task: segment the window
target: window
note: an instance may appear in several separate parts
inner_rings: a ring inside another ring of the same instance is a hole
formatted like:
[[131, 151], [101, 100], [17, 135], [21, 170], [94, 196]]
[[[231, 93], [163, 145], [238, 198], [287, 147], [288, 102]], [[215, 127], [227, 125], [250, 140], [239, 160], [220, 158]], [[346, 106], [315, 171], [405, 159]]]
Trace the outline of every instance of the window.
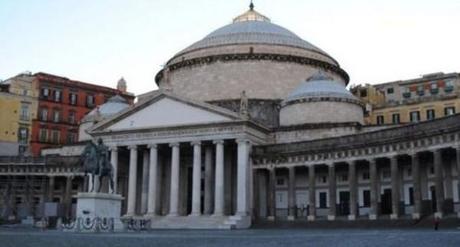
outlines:
[[327, 193], [325, 192], [320, 192], [319, 195], [319, 207], [322, 208], [327, 208]]
[[363, 206], [366, 207], [370, 207], [370, 190], [363, 190]]
[[61, 91], [57, 90], [55, 90], [54, 93], [54, 101], [57, 102], [61, 102], [62, 96], [62, 95]]
[[41, 96], [44, 98], [48, 98], [49, 96], [50, 91], [49, 90], [48, 88], [42, 88], [41, 91]]
[[76, 113], [73, 111], [69, 111], [68, 120], [69, 123], [74, 124], [76, 121], [76, 115], [75, 117]]
[[320, 178], [320, 182], [323, 183], [327, 183], [327, 176], [321, 176]]
[[426, 112], [426, 116], [427, 120], [431, 120], [435, 119], [435, 110], [433, 109], [428, 109]]
[[51, 135], [51, 141], [54, 143], [59, 143], [60, 139], [60, 131], [58, 130], [52, 130]]
[[69, 96], [69, 103], [72, 105], [77, 105], [77, 94], [73, 93], [70, 93]]
[[284, 179], [283, 178], [279, 178], [278, 180], [277, 178], [277, 185], [280, 186], [284, 185]]
[[394, 92], [394, 88], [387, 88], [387, 94], [393, 94]]
[[55, 110], [53, 114], [53, 121], [57, 123], [60, 122], [60, 112], [59, 110]]
[[423, 85], [419, 85], [418, 87], [417, 85], [417, 93], [419, 96], [423, 96], [424, 94], [424, 86]]
[[77, 140], [77, 134], [72, 132], [69, 132], [67, 136], [67, 142], [68, 144], [72, 144], [76, 142]]
[[46, 129], [40, 129], [39, 134], [39, 141], [42, 142], [47, 142], [48, 140], [48, 130]]
[[87, 95], [86, 99], [86, 103], [87, 107], [94, 107], [95, 102], [94, 97], [93, 95]]
[[40, 120], [43, 121], [47, 121], [48, 119], [48, 109], [46, 108], [42, 108], [41, 111], [40, 116]]
[[410, 112], [410, 121], [413, 122], [419, 122], [420, 120], [420, 112], [418, 111], [412, 111], [414, 112]]
[[455, 113], [455, 107], [447, 107], [443, 110], [445, 111], [445, 116], [447, 116], [454, 115]]
[[360, 91], [360, 97], [364, 97], [362, 98], [367, 97], [367, 90], [365, 89], [361, 90]]
[[362, 175], [362, 179], [365, 180], [369, 180], [370, 179], [370, 175], [369, 172], [363, 172]]
[[453, 91], [454, 89], [454, 85], [453, 80], [449, 80], [448, 82], [447, 80], [445, 86], [444, 91], [447, 93], [449, 93]]
[[400, 124], [400, 114], [398, 113], [394, 113], [396, 114], [392, 114], [392, 123], [395, 124]]
[[24, 89], [23, 88], [22, 94], [23, 96], [27, 96], [28, 94], [28, 90]]
[[342, 174], [340, 177], [341, 181], [344, 182], [348, 181], [348, 174]]
[[403, 96], [405, 98], [410, 98], [411, 96], [411, 92], [409, 87], [407, 87], [404, 89]]
[[20, 129], [19, 127], [18, 134], [18, 142], [21, 144], [27, 144], [28, 142], [28, 129], [23, 127], [21, 127]]
[[383, 125], [384, 123], [384, 116], [380, 115], [381, 116], [377, 116], [377, 125]]
[[21, 105], [20, 120], [27, 121], [29, 120], [29, 106], [27, 105]]

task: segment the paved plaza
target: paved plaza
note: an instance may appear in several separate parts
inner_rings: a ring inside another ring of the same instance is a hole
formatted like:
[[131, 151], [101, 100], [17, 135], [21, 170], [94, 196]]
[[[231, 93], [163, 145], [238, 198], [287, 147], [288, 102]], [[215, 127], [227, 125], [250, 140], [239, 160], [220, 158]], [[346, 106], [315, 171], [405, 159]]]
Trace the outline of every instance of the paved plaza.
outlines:
[[300, 229], [278, 230], [249, 230], [227, 231], [157, 231], [145, 233], [94, 234], [80, 234], [64, 233], [57, 231], [51, 231], [41, 232], [29, 230], [8, 229], [0, 231], [0, 247], [37, 247], [41, 246], [52, 247], [56, 246], [65, 247], [90, 247], [94, 246], [103, 247], [111, 247], [134, 246], [138, 247], [149, 246], [163, 246], [167, 247], [184, 246], [203, 246], [207, 247], [246, 246], [256, 247], [261, 246], [265, 247], [284, 246], [312, 246], [316, 247], [329, 246], [350, 246], [354, 247], [369, 246], [375, 247], [382, 246], [432, 247], [439, 246], [445, 247], [454, 246], [460, 246], [460, 230], [450, 229], [436, 232], [432, 230], [399, 230], [395, 229], [389, 230], [306, 230]]

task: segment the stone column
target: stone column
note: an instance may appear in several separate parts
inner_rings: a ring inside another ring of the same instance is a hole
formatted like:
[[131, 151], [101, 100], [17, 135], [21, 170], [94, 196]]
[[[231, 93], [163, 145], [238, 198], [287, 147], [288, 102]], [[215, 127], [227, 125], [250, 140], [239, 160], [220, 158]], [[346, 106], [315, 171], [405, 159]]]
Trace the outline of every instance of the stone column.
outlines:
[[444, 194], [443, 181], [442, 160], [442, 154], [441, 150], [435, 150], [433, 153], [433, 161], [435, 177], [435, 183], [436, 203], [437, 211], [435, 214], [436, 217], [442, 218], [443, 216]]
[[[115, 146], [110, 148], [111, 154], [111, 164], [113, 168], [113, 190], [108, 192], [111, 193], [115, 194], [117, 193], [118, 179], [118, 147]], [[110, 189], [110, 186], [109, 187]]]
[[295, 171], [295, 167], [289, 167], [289, 174], [288, 193], [288, 220], [294, 220], [296, 216], [296, 210], [297, 212], [296, 203], [296, 193], [295, 188], [296, 184]]
[[248, 139], [242, 139], [237, 141], [238, 146], [237, 151], [237, 209], [236, 214], [240, 216], [247, 216], [249, 209], [249, 151], [250, 145]]
[[411, 155], [411, 160], [413, 187], [413, 193], [414, 207], [413, 205], [414, 210], [412, 216], [413, 219], [420, 219], [421, 215], [422, 199], [421, 188], [420, 169], [419, 158], [417, 153], [415, 153]]
[[393, 156], [391, 157], [390, 158], [391, 180], [391, 184], [392, 192], [391, 190], [392, 200], [392, 213], [390, 216], [391, 219], [398, 219], [398, 218], [400, 214], [399, 210], [400, 204], [400, 177], [399, 173], [398, 160], [397, 156]]
[[143, 152], [142, 173], [141, 194], [141, 214], [143, 215], [147, 213], [148, 209], [148, 200], [149, 180], [149, 150], [144, 150]]
[[130, 151], [129, 172], [128, 196], [127, 211], [126, 216], [128, 217], [132, 217], [135, 215], [136, 203], [136, 196], [137, 190], [136, 192], [137, 178], [137, 161], [138, 155], [137, 150], [137, 146], [129, 146], [128, 148]]
[[69, 218], [71, 217], [72, 201], [72, 181], [73, 177], [71, 176], [67, 176], [66, 178], [65, 195], [65, 204], [64, 202], [65, 208], [65, 216]]
[[270, 168], [268, 172], [269, 172], [268, 190], [267, 189], [268, 195], [267, 194], [268, 207], [268, 212], [267, 219], [270, 221], [274, 221], [276, 217], [276, 172], [275, 168]]
[[379, 195], [377, 183], [379, 183], [378, 182], [377, 161], [374, 159], [370, 159], [369, 162], [370, 183], [370, 206], [369, 219], [371, 220], [375, 220], [377, 219], [378, 211], [378, 199]]
[[329, 184], [329, 209], [328, 220], [335, 220], [336, 214], [336, 176], [335, 167], [333, 163], [332, 164], [328, 164], [329, 176], [328, 180]]
[[53, 202], [54, 193], [55, 181], [55, 176], [49, 176], [49, 186], [47, 198], [48, 198], [48, 202]]
[[148, 199], [147, 216], [150, 217], [155, 217], [157, 213], [156, 207], [157, 203], [157, 198], [156, 191], [157, 193], [158, 173], [158, 148], [156, 144], [152, 144], [147, 147], [150, 149], [149, 175], [148, 190]]
[[308, 170], [309, 176], [309, 195], [308, 214], [308, 221], [314, 221], [316, 217], [316, 191], [315, 186], [316, 184], [315, 169], [314, 165], [312, 165], [308, 167], [309, 171]]
[[213, 141], [216, 146], [216, 159], [215, 164], [216, 162], [215, 175], [215, 189], [214, 216], [223, 216], [224, 210], [224, 142], [223, 140], [219, 140], [217, 141]]
[[[456, 149], [456, 160], [457, 176], [457, 180], [458, 184], [457, 185], [457, 192], [460, 199], [460, 146], [457, 146]], [[460, 218], [460, 210], [457, 214], [458, 218]]]
[[179, 173], [180, 167], [180, 144], [178, 143], [173, 143], [169, 145], [172, 149], [171, 168], [171, 174], [170, 197], [170, 207], [168, 216], [179, 216], [179, 177], [180, 171]]
[[349, 220], [356, 220], [357, 215], [359, 215], [357, 205], [357, 197], [358, 191], [357, 184], [356, 171], [357, 161], [353, 161], [349, 162], [349, 177], [350, 203], [349, 207], [350, 209], [350, 213], [348, 217]]
[[191, 215], [193, 216], [197, 216], [201, 215], [201, 142], [194, 142], [192, 143], [193, 149], [193, 177], [192, 184], [193, 182], [192, 189], [192, 210]]
[[205, 149], [205, 178], [204, 199], [204, 214], [207, 215], [211, 215], [213, 210], [213, 196], [214, 188], [213, 190], [214, 185], [213, 180], [214, 172], [212, 158], [212, 147], [210, 146], [206, 146]]

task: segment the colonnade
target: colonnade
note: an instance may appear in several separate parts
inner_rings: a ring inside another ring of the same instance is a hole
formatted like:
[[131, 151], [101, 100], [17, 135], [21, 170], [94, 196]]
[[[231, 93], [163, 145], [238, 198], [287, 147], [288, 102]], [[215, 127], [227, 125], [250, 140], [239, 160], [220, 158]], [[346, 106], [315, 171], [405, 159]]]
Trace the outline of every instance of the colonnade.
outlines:
[[[203, 215], [224, 216], [225, 208], [225, 190], [224, 181], [229, 178], [224, 176], [225, 151], [225, 142], [229, 143], [236, 140], [215, 140], [213, 141], [195, 141], [189, 142], [193, 150], [191, 209], [189, 216], [197, 217]], [[249, 157], [250, 141], [246, 139], [236, 139], [237, 149], [237, 202], [236, 215], [243, 216], [248, 216], [249, 206], [248, 188], [249, 182]], [[148, 184], [146, 213], [140, 216], [151, 218], [160, 216], [157, 192], [165, 187], [159, 180], [159, 145], [165, 145], [162, 143], [156, 143], [141, 146], [147, 146], [148, 154], [148, 159], [144, 159], [148, 164], [148, 177]], [[181, 143], [175, 142], [166, 144], [171, 149], [170, 156], [170, 164], [164, 164], [170, 166], [169, 209], [166, 216], [173, 217], [181, 216], [179, 203], [181, 194], [183, 189], [179, 186], [181, 177], [181, 148], [189, 143]], [[139, 145], [133, 145], [127, 147], [129, 151], [129, 164], [128, 184], [127, 207], [125, 217], [132, 217], [137, 216], [136, 211], [138, 179], [138, 161]], [[114, 178], [118, 173], [118, 147], [111, 147], [111, 162], [114, 168]], [[204, 180], [204, 188], [202, 188], [202, 180]], [[201, 171], [204, 165], [204, 172]], [[213, 161], [213, 152], [215, 158]]]
[[[329, 203], [327, 218], [329, 220], [335, 220], [337, 215], [337, 182], [336, 169], [338, 165], [346, 164], [348, 167], [347, 177], [349, 197], [349, 209], [348, 220], [354, 220], [359, 216], [357, 167], [359, 162], [361, 166], [366, 163], [369, 175], [369, 180], [366, 186], [370, 192], [370, 201], [369, 210], [367, 216], [370, 220], [374, 220], [378, 218], [380, 213], [379, 202], [381, 191], [379, 190], [381, 166], [389, 167], [391, 173], [390, 177], [391, 197], [391, 210], [390, 219], [398, 219], [402, 215], [401, 208], [401, 159], [410, 160], [410, 166], [412, 181], [412, 193], [413, 207], [412, 218], [419, 219], [423, 214], [423, 208], [422, 187], [425, 186], [425, 191], [428, 190], [426, 180], [422, 186], [421, 176], [420, 153], [402, 153], [388, 157], [378, 157], [367, 159], [348, 160], [318, 164], [308, 164], [302, 166], [308, 169], [308, 198], [304, 205], [308, 205], [308, 211], [307, 220], [312, 221], [317, 218], [317, 178], [316, 173], [319, 167], [323, 168], [327, 166], [327, 180]], [[255, 167], [256, 170], [264, 170], [268, 176], [267, 183], [267, 220], [274, 220], [276, 216], [276, 200], [275, 202], [277, 173], [279, 169], [288, 169], [287, 193], [288, 213], [287, 220], [294, 220], [296, 217], [297, 208], [296, 205], [296, 168], [301, 167], [298, 165], [285, 165], [283, 166]], [[443, 217], [445, 209], [445, 187], [451, 190], [453, 186], [452, 179], [452, 169], [448, 171], [443, 169], [443, 164], [445, 160], [442, 149], [423, 152], [425, 154], [431, 153], [434, 176], [434, 191], [436, 196], [435, 217]], [[460, 146], [455, 149], [455, 160], [451, 160], [456, 164], [457, 176], [457, 180], [460, 184]]]

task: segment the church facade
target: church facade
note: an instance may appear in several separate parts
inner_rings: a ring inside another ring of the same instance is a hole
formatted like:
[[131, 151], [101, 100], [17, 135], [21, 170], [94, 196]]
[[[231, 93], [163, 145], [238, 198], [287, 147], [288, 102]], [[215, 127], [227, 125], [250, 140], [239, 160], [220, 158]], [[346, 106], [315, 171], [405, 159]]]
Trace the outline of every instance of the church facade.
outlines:
[[[146, 219], [151, 229], [172, 228], [207, 228], [223, 229], [248, 228], [257, 220], [285, 220], [294, 221], [378, 219], [420, 218], [431, 215], [442, 217], [460, 214], [459, 188], [460, 164], [460, 114], [422, 123], [400, 124], [380, 126], [364, 125], [364, 104], [346, 89], [350, 77], [330, 55], [286, 29], [271, 22], [251, 5], [250, 10], [235, 18], [232, 23], [219, 29], [172, 57], [163, 70], [156, 75], [158, 90], [141, 95], [135, 105], [123, 108], [91, 126], [87, 132], [93, 140], [101, 138], [111, 151], [111, 160], [114, 170], [116, 192], [125, 197], [122, 219]], [[0, 167], [0, 172], [11, 172], [10, 168]], [[79, 179], [80, 188], [84, 188], [83, 179]], [[74, 173], [74, 177], [82, 177], [80, 173]], [[44, 166], [36, 169], [48, 169]]]

